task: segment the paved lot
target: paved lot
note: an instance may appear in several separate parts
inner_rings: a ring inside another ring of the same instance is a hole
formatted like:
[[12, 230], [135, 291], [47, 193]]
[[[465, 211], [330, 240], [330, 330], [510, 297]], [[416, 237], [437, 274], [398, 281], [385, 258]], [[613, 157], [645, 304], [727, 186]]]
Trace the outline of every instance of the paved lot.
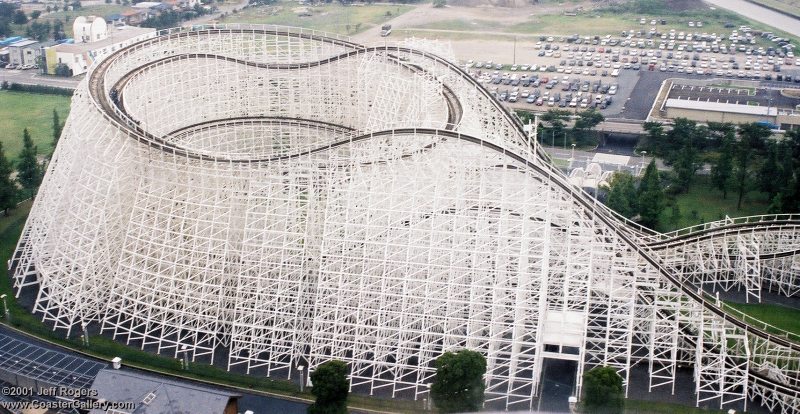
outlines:
[[761, 88], [752, 90], [731, 88], [713, 87], [700, 87], [677, 84], [674, 84], [668, 96], [672, 98], [699, 101], [730, 103], [746, 105], [758, 104], [760, 106], [766, 106], [786, 108], [793, 108], [800, 103], [800, 99], [783, 96], [779, 90], [768, 88]]
[[35, 84], [73, 89], [77, 87], [78, 83], [84, 78], [80, 76], [69, 78], [65, 78], [38, 74], [39, 71], [34, 69], [25, 70], [7, 69], [0, 69], [0, 82], [7, 81], [10, 83], [29, 84]]

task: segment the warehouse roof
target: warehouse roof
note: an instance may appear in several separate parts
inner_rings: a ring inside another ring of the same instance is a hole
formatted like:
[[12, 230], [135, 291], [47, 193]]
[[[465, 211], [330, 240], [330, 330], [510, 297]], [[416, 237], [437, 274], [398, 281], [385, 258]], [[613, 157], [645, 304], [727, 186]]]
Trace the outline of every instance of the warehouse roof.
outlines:
[[722, 112], [753, 115], [772, 116], [777, 116], [777, 108], [773, 106], [771, 107], [748, 105], [728, 103], [697, 100], [690, 100], [670, 98], [666, 102], [666, 107], [671, 108], [697, 110], [716, 112]]

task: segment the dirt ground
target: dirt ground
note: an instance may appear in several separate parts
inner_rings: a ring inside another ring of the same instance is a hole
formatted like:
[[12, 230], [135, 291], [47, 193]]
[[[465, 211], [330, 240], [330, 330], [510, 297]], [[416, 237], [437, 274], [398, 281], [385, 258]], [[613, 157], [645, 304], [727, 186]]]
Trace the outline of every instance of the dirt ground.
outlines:
[[[458, 0], [449, 2], [447, 7], [435, 8], [429, 3], [420, 6], [387, 22], [393, 26], [393, 35], [389, 38], [380, 37], [379, 30], [368, 30], [355, 36], [352, 40], [364, 44], [382, 44], [386, 41], [398, 41], [404, 38], [404, 30], [440, 21], [457, 20], [479, 20], [496, 22], [506, 25], [511, 25], [528, 21], [535, 15], [558, 13], [567, 8], [572, 9], [581, 6], [587, 9], [597, 6], [591, 1], [568, 3], [564, 6], [556, 4], [530, 5], [528, 1], [512, 0], [490, 0], [496, 5], [490, 4], [485, 0]], [[525, 56], [535, 56], [534, 45], [538, 40], [538, 36], [530, 35], [516, 35], [516, 42], [514, 36], [500, 32], [473, 32], [474, 39], [442, 40], [450, 43], [457, 59], [464, 60], [492, 60], [496, 62], [513, 63], [516, 54], [516, 63], [525, 63]], [[428, 39], [437, 39], [436, 30], [427, 30], [424, 36]], [[489, 39], [484, 40], [480, 39], [482, 34]], [[456, 4], [469, 4], [469, 6], [462, 6]], [[513, 3], [511, 7], [502, 6]], [[470, 4], [481, 2], [474, 6]]]

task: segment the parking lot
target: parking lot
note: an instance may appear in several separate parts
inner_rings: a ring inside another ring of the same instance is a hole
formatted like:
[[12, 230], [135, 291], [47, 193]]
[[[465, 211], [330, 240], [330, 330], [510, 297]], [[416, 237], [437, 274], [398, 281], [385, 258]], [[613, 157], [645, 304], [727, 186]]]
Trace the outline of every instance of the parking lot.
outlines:
[[[594, 107], [607, 117], [618, 117], [630, 119], [645, 119], [661, 84], [666, 78], [708, 79], [713, 78], [759, 80], [765, 85], [777, 88], [800, 88], [800, 59], [795, 57], [791, 44], [768, 33], [756, 34], [744, 26], [734, 30], [728, 35], [707, 34], [695, 31], [659, 33], [657, 24], [648, 30], [622, 32], [620, 37], [578, 36], [559, 37], [542, 36], [536, 44], [536, 56], [519, 58], [516, 64], [468, 60], [464, 64], [469, 73], [481, 82], [501, 100], [516, 109], [525, 109], [542, 112], [554, 108], [576, 111]], [[755, 94], [755, 102], [781, 102], [780, 92], [774, 91]], [[774, 41], [775, 47], [755, 47], [757, 38]]]
[[716, 102], [749, 105], [768, 106], [794, 109], [793, 108], [800, 103], [800, 99], [790, 97], [782, 95], [779, 90], [768, 88], [747, 88], [725, 87], [708, 87], [676, 84], [672, 86], [668, 96], [670, 98], [699, 101]]

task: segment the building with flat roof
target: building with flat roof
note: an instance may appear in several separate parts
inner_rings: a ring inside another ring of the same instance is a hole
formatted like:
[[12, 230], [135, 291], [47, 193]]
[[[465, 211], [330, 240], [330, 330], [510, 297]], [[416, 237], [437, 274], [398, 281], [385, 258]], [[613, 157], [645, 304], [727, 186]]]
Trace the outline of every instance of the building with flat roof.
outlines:
[[[96, 390], [98, 398], [116, 402], [129, 402], [135, 404], [135, 409], [123, 411], [124, 412], [141, 414], [174, 413], [237, 414], [240, 395], [220, 389], [196, 385], [186, 382], [126, 371], [104, 369], [99, 372], [96, 377], [91, 389]], [[106, 414], [104, 410], [96, 409], [89, 412], [93, 414]]]
[[23, 39], [8, 45], [9, 59], [9, 63], [16, 66], [27, 65], [32, 65], [36, 64], [36, 58], [40, 56], [39, 45], [39, 41], [28, 39]]
[[44, 66], [47, 74], [56, 74], [56, 66], [64, 63], [72, 72], [73, 76], [85, 73], [93, 62], [121, 48], [142, 40], [154, 37], [157, 29], [126, 26], [120, 27], [108, 27], [108, 36], [101, 40], [88, 43], [75, 43], [71, 44], [65, 43], [46, 48], [44, 54]]
[[780, 108], [773, 106], [766, 106], [684, 99], [668, 98], [665, 103], [666, 117], [671, 119], [680, 118], [685, 118], [700, 122], [729, 122], [735, 124], [757, 122], [767, 122], [777, 126], [781, 129], [790, 129], [800, 126], [800, 112], [789, 109]]

